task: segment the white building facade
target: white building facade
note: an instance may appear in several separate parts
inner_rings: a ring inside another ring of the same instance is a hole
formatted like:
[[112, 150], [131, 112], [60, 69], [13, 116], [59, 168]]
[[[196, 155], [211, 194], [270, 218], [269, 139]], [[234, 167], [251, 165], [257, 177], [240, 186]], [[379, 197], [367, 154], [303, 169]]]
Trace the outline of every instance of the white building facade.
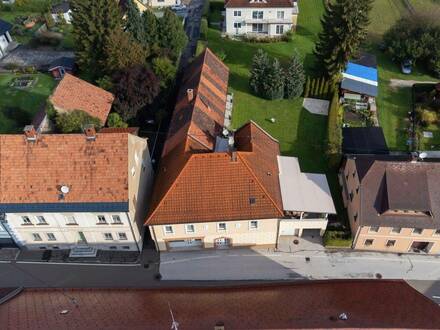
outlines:
[[12, 29], [12, 25], [9, 23], [0, 19], [0, 59], [7, 55], [7, 54], [11, 49], [11, 44], [13, 44], [13, 40], [11, 36], [9, 31]]
[[289, 0], [283, 1], [248, 1], [229, 0], [225, 6], [225, 30], [226, 34], [232, 36], [244, 35], [253, 36], [251, 35], [273, 37], [280, 36], [295, 28], [297, 23], [298, 9], [297, 3]]

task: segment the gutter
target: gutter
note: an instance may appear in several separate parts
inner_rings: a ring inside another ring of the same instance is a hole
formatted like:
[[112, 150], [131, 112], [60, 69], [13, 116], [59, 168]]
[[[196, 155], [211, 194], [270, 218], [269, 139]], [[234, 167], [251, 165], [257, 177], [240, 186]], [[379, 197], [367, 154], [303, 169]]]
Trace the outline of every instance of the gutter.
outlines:
[[[129, 221], [129, 223], [130, 229], [136, 245], [137, 249], [138, 252], [141, 253], [141, 251], [139, 247], [138, 243], [136, 239], [136, 236], [135, 236], [131, 221], [131, 218], [128, 212], [126, 212], [126, 215]], [[140, 234], [141, 236], [142, 238], [142, 234]]]

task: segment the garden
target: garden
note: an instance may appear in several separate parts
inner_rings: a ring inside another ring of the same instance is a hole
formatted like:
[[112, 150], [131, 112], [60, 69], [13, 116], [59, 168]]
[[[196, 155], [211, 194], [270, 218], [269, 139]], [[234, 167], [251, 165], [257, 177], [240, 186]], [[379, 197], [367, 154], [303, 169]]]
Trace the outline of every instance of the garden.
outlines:
[[0, 101], [0, 133], [20, 133], [25, 125], [30, 124], [34, 116], [45, 104], [48, 97], [52, 92], [56, 83], [50, 75], [38, 73], [32, 74], [13, 73], [15, 74], [0, 74]]

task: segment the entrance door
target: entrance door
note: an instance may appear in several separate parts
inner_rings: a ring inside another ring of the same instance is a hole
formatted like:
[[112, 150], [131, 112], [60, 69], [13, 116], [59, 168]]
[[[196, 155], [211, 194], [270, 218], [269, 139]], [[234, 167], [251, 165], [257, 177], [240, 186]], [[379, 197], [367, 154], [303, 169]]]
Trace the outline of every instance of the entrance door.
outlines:
[[79, 237], [78, 244], [87, 244], [87, 241], [85, 236], [83, 232], [78, 232]]
[[229, 248], [231, 244], [231, 240], [229, 238], [221, 237], [223, 238], [218, 238], [214, 240], [214, 244], [215, 248]]

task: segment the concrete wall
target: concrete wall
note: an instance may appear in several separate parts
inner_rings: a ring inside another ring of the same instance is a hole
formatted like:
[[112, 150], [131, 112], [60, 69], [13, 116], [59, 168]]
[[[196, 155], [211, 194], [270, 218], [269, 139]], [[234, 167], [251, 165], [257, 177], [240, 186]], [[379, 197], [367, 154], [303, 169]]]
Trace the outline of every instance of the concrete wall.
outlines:
[[[226, 8], [226, 33], [230, 35], [240, 35], [252, 33], [252, 23], [263, 23], [263, 33], [266, 33], [270, 36], [281, 35], [276, 33], [276, 25], [283, 25], [284, 29], [283, 32], [285, 33], [294, 27], [297, 21], [297, 14], [295, 14], [293, 8]], [[253, 19], [253, 11], [263, 11], [263, 19]], [[284, 19], [278, 19], [278, 12], [284, 12]], [[241, 23], [241, 28], [239, 29], [234, 28], [234, 23]], [[240, 12], [242, 16], [234, 16], [234, 12]]]
[[165, 242], [175, 240], [184, 239], [199, 238], [203, 240], [204, 248], [213, 248], [215, 239], [224, 237], [231, 239], [232, 247], [245, 246], [275, 247], [277, 241], [278, 219], [264, 219], [258, 221], [258, 229], [250, 229], [250, 220], [232, 221], [226, 221], [227, 227], [225, 231], [218, 230], [218, 222], [194, 223], [195, 229], [195, 233], [186, 233], [184, 224], [172, 224], [173, 228], [173, 234], [166, 234], [164, 227], [160, 225], [150, 226], [151, 235], [155, 240], [160, 251], [167, 251], [167, 246]]
[[295, 232], [298, 231], [298, 236], [301, 237], [304, 229], [320, 229], [320, 236], [324, 235], [327, 225], [328, 220], [326, 219], [281, 219], [279, 226], [279, 235], [286, 235], [288, 236], [295, 235]]

